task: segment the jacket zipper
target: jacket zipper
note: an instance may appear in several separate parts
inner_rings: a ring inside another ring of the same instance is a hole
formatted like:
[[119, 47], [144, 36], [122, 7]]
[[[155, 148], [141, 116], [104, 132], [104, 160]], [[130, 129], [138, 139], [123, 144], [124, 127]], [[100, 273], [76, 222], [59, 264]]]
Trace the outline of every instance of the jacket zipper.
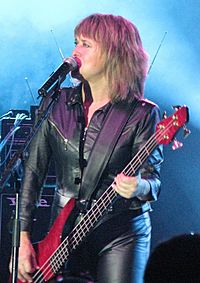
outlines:
[[52, 125], [57, 131], [64, 142], [65, 150], [67, 150], [67, 146], [70, 145], [76, 152], [77, 150], [77, 148], [70, 143], [69, 144], [69, 140], [66, 138], [64, 136], [60, 131], [56, 125], [51, 121], [49, 121]]

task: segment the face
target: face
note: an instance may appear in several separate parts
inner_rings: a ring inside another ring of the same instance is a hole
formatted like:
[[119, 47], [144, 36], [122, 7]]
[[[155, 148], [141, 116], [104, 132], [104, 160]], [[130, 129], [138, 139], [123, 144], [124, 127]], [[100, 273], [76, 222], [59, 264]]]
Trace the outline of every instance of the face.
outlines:
[[105, 75], [105, 60], [103, 55], [102, 54], [100, 46], [97, 42], [91, 39], [82, 36], [78, 36], [80, 37], [75, 38], [75, 44], [76, 46], [72, 54], [75, 57], [79, 58], [81, 62], [81, 67], [79, 68], [79, 72], [83, 77], [83, 78], [89, 82], [101, 80]]

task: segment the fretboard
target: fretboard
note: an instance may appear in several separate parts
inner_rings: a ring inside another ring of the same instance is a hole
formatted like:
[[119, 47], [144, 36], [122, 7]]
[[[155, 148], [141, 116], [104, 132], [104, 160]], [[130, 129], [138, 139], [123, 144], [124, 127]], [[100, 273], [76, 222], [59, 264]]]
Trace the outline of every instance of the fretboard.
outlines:
[[[117, 197], [118, 195], [113, 188], [113, 182], [108, 188], [94, 204], [87, 212], [82, 218], [81, 220], [74, 228], [70, 233], [63, 241], [54, 254], [50, 260], [52, 269], [56, 273], [60, 269], [64, 262], [68, 259], [71, 252], [77, 248], [77, 247], [83, 240], [92, 229], [98, 221], [105, 213]], [[157, 145], [156, 139], [154, 135], [141, 149], [133, 158], [124, 169], [122, 172], [126, 175], [130, 176], [134, 175], [150, 154]]]

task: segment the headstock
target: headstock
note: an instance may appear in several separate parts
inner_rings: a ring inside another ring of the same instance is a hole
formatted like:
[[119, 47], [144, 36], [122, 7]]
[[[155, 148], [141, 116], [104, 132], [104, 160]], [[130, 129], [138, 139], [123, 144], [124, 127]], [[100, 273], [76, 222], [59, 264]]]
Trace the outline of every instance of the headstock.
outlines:
[[185, 133], [188, 135], [191, 132], [186, 128], [185, 124], [188, 122], [189, 118], [189, 110], [187, 106], [175, 106], [176, 112], [172, 115], [168, 117], [166, 117], [156, 125], [156, 140], [158, 144], [168, 144], [172, 141], [174, 140], [173, 150], [174, 149], [178, 148], [183, 145], [175, 139], [175, 134], [180, 130], [178, 129], [183, 128]]

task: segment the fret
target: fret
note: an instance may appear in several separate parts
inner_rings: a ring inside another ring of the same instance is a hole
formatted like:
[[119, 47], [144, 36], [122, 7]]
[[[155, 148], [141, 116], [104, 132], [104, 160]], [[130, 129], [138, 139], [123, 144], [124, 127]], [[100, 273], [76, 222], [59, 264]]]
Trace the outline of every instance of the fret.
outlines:
[[[106, 212], [106, 210], [113, 202], [117, 195], [113, 188], [111, 183], [111, 185], [94, 204], [89, 211], [85, 214], [83, 218], [76, 226], [71, 232], [67, 238], [69, 239], [67, 243], [64, 240], [61, 244], [62, 250], [66, 246], [68, 246], [68, 250], [67, 255], [65, 251], [65, 261], [69, 256], [71, 251], [75, 249], [78, 245], [85, 237], [94, 226], [102, 215]], [[156, 139], [151, 140], [144, 146], [141, 149], [133, 158], [122, 172], [127, 175], [131, 176], [137, 171], [149, 155], [157, 145]], [[60, 266], [58, 269], [63, 265], [63, 261], [57, 258], [58, 263], [59, 262]]]
[[[69, 256], [71, 251], [74, 250], [85, 237], [94, 226], [102, 215], [106, 212], [106, 210], [112, 203], [118, 194], [116, 193], [111, 185], [94, 204], [89, 211], [85, 214], [83, 218], [76, 226], [71, 232], [67, 238], [67, 242], [66, 239], [61, 243], [60, 248], [55, 254], [54, 256], [57, 260], [57, 266], [54, 262], [54, 269], [59, 270], [64, 262]], [[126, 167], [123, 172], [128, 175], [134, 174], [148, 156], [157, 145], [154, 139], [154, 144], [149, 144], [143, 147], [138, 153], [129, 163]], [[51, 261], [55, 261], [53, 258], [53, 256]]]
[[130, 173], [126, 175], [129, 175], [130, 176], [135, 174], [135, 171], [132, 163], [129, 164], [130, 168]]

